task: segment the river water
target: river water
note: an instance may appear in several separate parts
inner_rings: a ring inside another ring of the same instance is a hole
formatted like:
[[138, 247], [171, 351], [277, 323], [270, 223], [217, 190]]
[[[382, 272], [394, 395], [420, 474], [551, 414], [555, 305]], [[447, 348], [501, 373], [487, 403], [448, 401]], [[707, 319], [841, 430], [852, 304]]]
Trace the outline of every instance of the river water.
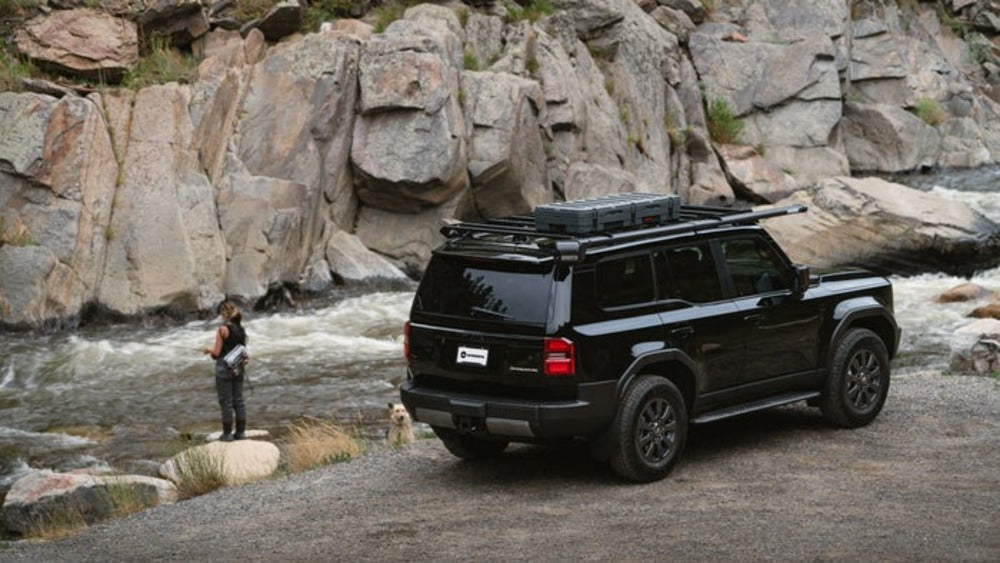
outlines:
[[[162, 324], [86, 327], [65, 335], [0, 334], [0, 495], [31, 466], [66, 470], [86, 467], [155, 475], [158, 464], [171, 454], [178, 436], [218, 430], [212, 363], [199, 349], [212, 344], [216, 320], [169, 325]], [[408, 314], [413, 288], [386, 290], [354, 288], [340, 292], [292, 312], [245, 315], [244, 325], [250, 337], [252, 361], [248, 371], [252, 388], [247, 390], [249, 428], [267, 429], [274, 435], [305, 417], [333, 419], [369, 438], [378, 438], [385, 429], [386, 402], [398, 400], [396, 388], [404, 377], [401, 327]], [[932, 296], [967, 280], [938, 274], [894, 278], [897, 319], [904, 331], [899, 355], [893, 367], [899, 371], [947, 368], [949, 339], [954, 330], [966, 322], [970, 304], [933, 304]], [[894, 179], [966, 203], [1000, 223], [1000, 167]], [[1000, 268], [978, 272], [971, 281], [1000, 292]]]

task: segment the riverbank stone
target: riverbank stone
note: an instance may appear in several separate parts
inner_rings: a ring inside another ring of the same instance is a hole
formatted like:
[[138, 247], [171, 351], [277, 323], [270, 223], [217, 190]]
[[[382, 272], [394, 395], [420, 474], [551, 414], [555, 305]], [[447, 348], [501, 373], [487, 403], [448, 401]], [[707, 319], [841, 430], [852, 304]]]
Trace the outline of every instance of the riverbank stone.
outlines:
[[950, 352], [949, 369], [956, 372], [968, 372], [980, 374], [988, 374], [1000, 372], [1000, 320], [989, 318], [974, 321], [957, 329], [953, 335], [950, 344]]
[[176, 501], [178, 496], [176, 487], [169, 481], [152, 477], [136, 475], [97, 475], [82, 473], [62, 473], [49, 470], [36, 470], [27, 474], [16, 481], [6, 495], [2, 509], [3, 524], [7, 530], [14, 533], [31, 535], [55, 526], [79, 524], [89, 524], [113, 517], [125, 511], [130, 512], [137, 508], [146, 508]]
[[160, 475], [176, 483], [186, 474], [199, 471], [206, 467], [213, 471], [217, 471], [226, 485], [235, 485], [255, 481], [268, 477], [277, 469], [280, 457], [280, 451], [277, 446], [269, 442], [254, 440], [241, 440], [230, 442], [214, 441], [187, 449], [171, 458], [160, 467]]

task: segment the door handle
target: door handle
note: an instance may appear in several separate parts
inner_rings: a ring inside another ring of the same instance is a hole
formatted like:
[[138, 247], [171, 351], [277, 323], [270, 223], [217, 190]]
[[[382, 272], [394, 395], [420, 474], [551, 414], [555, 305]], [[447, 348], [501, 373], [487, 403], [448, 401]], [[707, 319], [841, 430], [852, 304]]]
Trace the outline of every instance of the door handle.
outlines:
[[757, 313], [752, 314], [744, 315], [743, 320], [751, 323], [758, 324], [764, 319], [764, 315]]
[[690, 336], [694, 334], [694, 328], [689, 326], [684, 327], [673, 328], [670, 332], [671, 336], [674, 336], [680, 338], [685, 338]]

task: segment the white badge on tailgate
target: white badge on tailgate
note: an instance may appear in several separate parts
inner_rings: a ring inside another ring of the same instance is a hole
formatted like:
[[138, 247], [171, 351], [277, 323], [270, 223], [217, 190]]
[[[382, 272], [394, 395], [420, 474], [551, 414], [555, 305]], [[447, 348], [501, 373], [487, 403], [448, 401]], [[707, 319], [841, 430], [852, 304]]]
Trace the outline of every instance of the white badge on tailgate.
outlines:
[[487, 366], [488, 353], [488, 349], [459, 346], [457, 350], [457, 354], [456, 363], [461, 364], [471, 364], [483, 366]]

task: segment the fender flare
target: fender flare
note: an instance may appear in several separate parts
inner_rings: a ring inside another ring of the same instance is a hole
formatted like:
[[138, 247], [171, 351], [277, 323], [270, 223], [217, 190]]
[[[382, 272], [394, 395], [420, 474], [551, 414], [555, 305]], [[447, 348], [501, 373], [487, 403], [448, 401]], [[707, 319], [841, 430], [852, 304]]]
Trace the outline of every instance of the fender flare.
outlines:
[[703, 376], [693, 360], [682, 350], [675, 348], [665, 348], [643, 353], [637, 356], [619, 379], [616, 389], [616, 404], [620, 402], [629, 388], [645, 367], [651, 364], [672, 361], [682, 364], [693, 374], [695, 396], [698, 388], [702, 388]]
[[886, 322], [891, 328], [893, 332], [892, 337], [894, 341], [885, 343], [891, 357], [895, 355], [896, 348], [898, 347], [900, 330], [893, 316], [886, 307], [870, 296], [865, 296], [845, 300], [837, 305], [833, 314], [833, 319], [836, 323], [827, 346], [827, 362], [832, 357], [836, 347], [847, 331], [854, 323], [860, 319], [872, 317], [877, 317]]

